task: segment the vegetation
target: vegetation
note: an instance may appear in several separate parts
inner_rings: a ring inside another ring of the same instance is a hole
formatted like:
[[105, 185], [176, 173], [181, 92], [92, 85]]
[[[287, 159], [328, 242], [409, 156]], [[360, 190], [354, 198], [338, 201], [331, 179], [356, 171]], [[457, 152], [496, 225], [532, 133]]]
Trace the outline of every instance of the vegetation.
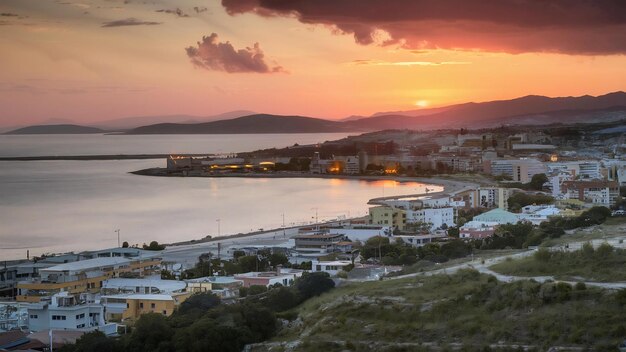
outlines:
[[155, 251], [159, 251], [165, 249], [165, 245], [162, 245], [160, 244], [156, 241], [151, 241], [149, 245], [143, 244], [143, 249], [146, 250]]
[[548, 221], [541, 223], [539, 227], [535, 228], [529, 222], [520, 222], [516, 224], [510, 224], [500, 225], [493, 237], [480, 240], [475, 240], [473, 243], [476, 248], [485, 249], [505, 249], [510, 248], [519, 249], [539, 245], [545, 240], [551, 238], [558, 238], [564, 234], [566, 230], [601, 224], [607, 220], [611, 215], [611, 211], [605, 207], [593, 207], [577, 217], [565, 218], [567, 217], [556, 217], [552, 218]]
[[258, 294], [233, 304], [222, 304], [218, 297], [207, 293], [196, 294], [181, 304], [178, 310], [170, 317], [154, 313], [143, 314], [137, 321], [131, 333], [118, 339], [107, 338], [100, 332], [86, 334], [73, 344], [65, 346], [58, 351], [67, 352], [114, 352], [121, 351], [138, 352], [209, 351], [241, 351], [246, 344], [267, 340], [275, 335], [280, 325], [275, 314], [293, 308], [307, 299], [333, 289], [334, 283], [326, 273], [312, 273], [304, 275], [295, 282], [294, 286], [273, 288], [263, 295]]
[[550, 204], [554, 203], [554, 198], [548, 195], [540, 194], [528, 194], [524, 192], [517, 192], [510, 196], [508, 199], [509, 210], [513, 212], [520, 212], [522, 208], [528, 205], [541, 204]]
[[496, 272], [508, 275], [523, 276], [554, 276], [561, 279], [577, 277], [595, 281], [626, 281], [626, 250], [614, 248], [606, 243], [595, 249], [588, 242], [580, 249], [572, 252], [560, 251], [550, 251], [544, 248], [538, 250], [533, 256], [517, 260], [500, 262], [490, 268]]
[[499, 282], [493, 277], [470, 270], [463, 270], [453, 275], [442, 275], [346, 285], [308, 301], [298, 308], [300, 324], [294, 324], [280, 332], [274, 342], [300, 342], [294, 351], [319, 351], [322, 347], [326, 351], [412, 351], [446, 349], [453, 344], [465, 351], [490, 350], [485, 343], [500, 342], [505, 348], [496, 350], [516, 350], [518, 344], [530, 345], [537, 351], [544, 351], [553, 346], [576, 346], [596, 351], [613, 351], [626, 333], [626, 323], [623, 318], [626, 313], [626, 292], [613, 293], [590, 287], [557, 283], [540, 283], [529, 281], [506, 283]]
[[[516, 182], [507, 182], [499, 184], [504, 187], [511, 188], [517, 188], [526, 190], [530, 190], [541, 191], [543, 188], [543, 186], [548, 180], [547, 176], [543, 173], [539, 174], [534, 174], [530, 182], [526, 183]], [[511, 179], [506, 177], [499, 177], [495, 180], [500, 181]]]
[[240, 273], [255, 271], [267, 271], [280, 265], [285, 266], [290, 266], [287, 256], [281, 253], [273, 253], [269, 250], [259, 250], [256, 255], [247, 255], [242, 251], [236, 251], [233, 256], [234, 260], [221, 260], [217, 258], [212, 258], [209, 252], [200, 256], [194, 268], [187, 270], [183, 272], [182, 278], [195, 278], [214, 275], [215, 274], [228, 276]]

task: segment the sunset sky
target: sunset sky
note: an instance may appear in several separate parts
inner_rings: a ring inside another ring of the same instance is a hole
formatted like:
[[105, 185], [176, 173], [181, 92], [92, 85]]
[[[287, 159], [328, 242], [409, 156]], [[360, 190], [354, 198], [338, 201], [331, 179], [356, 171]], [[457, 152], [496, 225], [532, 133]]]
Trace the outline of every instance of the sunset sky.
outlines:
[[23, 125], [54, 119], [69, 119], [81, 123], [131, 116], [181, 114], [206, 116], [239, 109], [278, 114], [295, 114], [327, 118], [341, 118], [351, 115], [368, 115], [380, 111], [406, 110], [464, 102], [507, 99], [530, 94], [557, 96], [599, 95], [626, 88], [626, 1], [541, 0], [378, 0], [220, 0], [0, 0], [0, 125]]

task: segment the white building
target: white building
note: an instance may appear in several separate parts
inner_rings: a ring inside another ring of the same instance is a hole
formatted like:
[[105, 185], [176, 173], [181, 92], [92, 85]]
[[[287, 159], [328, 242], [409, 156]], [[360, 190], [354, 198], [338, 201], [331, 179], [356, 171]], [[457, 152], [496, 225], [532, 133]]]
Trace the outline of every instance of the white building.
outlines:
[[444, 238], [447, 236], [444, 234], [426, 234], [424, 235], [405, 235], [393, 236], [393, 238], [400, 239], [406, 244], [415, 247], [420, 247], [432, 242], [437, 239]]
[[447, 227], [451, 227], [455, 226], [454, 217], [454, 208], [450, 207], [446, 207], [444, 208], [425, 208], [417, 210], [410, 210], [406, 211], [406, 221], [408, 224], [413, 223], [425, 223], [430, 224], [431, 231], [440, 228], [445, 224]]
[[174, 280], [163, 280], [159, 277], [154, 277], [150, 278], [139, 279], [127, 278], [112, 278], [104, 281], [101, 291], [105, 294], [128, 293], [156, 294], [165, 293], [184, 292], [187, 286], [186, 282]]
[[52, 296], [50, 302], [44, 302], [32, 303], [27, 306], [29, 321], [29, 329], [36, 332], [50, 329], [55, 330], [71, 330], [88, 331], [99, 330], [108, 335], [113, 334], [117, 332], [117, 325], [113, 323], [107, 324], [104, 319], [104, 307], [96, 302], [87, 300], [85, 294], [80, 297], [71, 295], [67, 292], [62, 292]]
[[600, 170], [601, 166], [599, 161], [567, 161], [563, 162], [554, 162], [546, 164], [547, 170], [550, 173], [564, 172], [572, 174], [574, 178], [585, 179], [601, 179], [602, 177]]
[[535, 225], [539, 225], [541, 222], [548, 221], [550, 217], [554, 216], [558, 216], [562, 211], [553, 205], [529, 205], [522, 208], [522, 213], [518, 214], [517, 213], [519, 221], [528, 221]]
[[352, 241], [359, 241], [364, 242], [373, 237], [380, 236], [387, 236], [391, 235], [392, 231], [391, 226], [371, 225], [353, 225], [349, 226], [343, 226], [339, 228], [330, 228], [327, 232], [331, 235], [344, 235], [348, 239]]
[[325, 272], [332, 276], [336, 275], [346, 267], [346, 266], [351, 265], [351, 261], [321, 261], [314, 260], [312, 263], [312, 272]]

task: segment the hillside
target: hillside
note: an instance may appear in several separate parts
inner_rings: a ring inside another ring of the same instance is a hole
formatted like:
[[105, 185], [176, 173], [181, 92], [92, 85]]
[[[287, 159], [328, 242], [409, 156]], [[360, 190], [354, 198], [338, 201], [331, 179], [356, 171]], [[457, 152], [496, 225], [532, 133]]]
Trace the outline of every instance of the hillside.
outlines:
[[243, 134], [266, 133], [307, 133], [340, 132], [348, 130], [339, 122], [300, 116], [284, 116], [264, 114], [256, 114], [228, 120], [223, 120], [211, 122], [192, 124], [178, 124], [166, 123], [140, 127], [127, 132], [131, 134]]
[[462, 270], [454, 274], [349, 284], [306, 302], [293, 312], [289, 325], [272, 342], [256, 345], [250, 351], [282, 350], [287, 351], [364, 351], [368, 350], [389, 351], [422, 351], [456, 349], [471, 351], [485, 350], [489, 347], [499, 350], [516, 350], [521, 345], [531, 350], [544, 351], [553, 346], [573, 346], [595, 350], [614, 350], [626, 333], [623, 317], [626, 312], [626, 295], [580, 285], [573, 286], [550, 282], [519, 281], [511, 283], [498, 282], [494, 277], [471, 270]]
[[427, 129], [452, 127], [478, 128], [498, 126], [505, 124], [544, 124], [570, 122], [598, 122], [619, 120], [626, 117], [626, 92], [615, 92], [600, 96], [563, 97], [553, 98], [542, 96], [527, 96], [515, 99], [477, 103], [469, 103], [450, 106], [443, 111], [424, 115], [407, 116], [401, 112], [396, 112], [392, 115], [382, 115], [376, 114], [371, 117], [347, 122], [365, 128], [372, 126], [385, 126], [387, 128]]
[[71, 124], [59, 124], [57, 125], [37, 125], [25, 127], [10, 131], [5, 133], [6, 134], [16, 135], [33, 134], [85, 134], [104, 133], [108, 131], [97, 128], [77, 125]]

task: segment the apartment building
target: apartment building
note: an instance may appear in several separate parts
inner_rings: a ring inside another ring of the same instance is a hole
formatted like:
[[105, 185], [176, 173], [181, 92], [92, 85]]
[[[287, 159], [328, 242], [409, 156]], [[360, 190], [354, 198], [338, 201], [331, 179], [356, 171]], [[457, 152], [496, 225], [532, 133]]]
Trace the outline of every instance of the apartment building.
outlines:
[[40, 278], [19, 282], [17, 286], [18, 293], [15, 299], [20, 302], [39, 302], [42, 298], [51, 296], [57, 293], [66, 291], [72, 294], [77, 294], [85, 292], [98, 292], [102, 287], [105, 280], [116, 277], [142, 277], [159, 271], [160, 258], [136, 258], [105, 257], [60, 264], [39, 270]]
[[619, 196], [619, 183], [616, 181], [607, 181], [599, 180], [597, 181], [564, 181], [561, 185], [562, 192], [568, 199], [577, 199], [584, 202], [608, 207], [614, 204]]
[[27, 309], [29, 318], [28, 323], [29, 329], [34, 332], [49, 330], [76, 330], [85, 332], [98, 330], [108, 335], [117, 333], [117, 324], [111, 323], [106, 323], [104, 317], [104, 307], [94, 301], [87, 298], [83, 295], [73, 295], [68, 292], [61, 292], [52, 296], [50, 301], [44, 301], [28, 304]]

